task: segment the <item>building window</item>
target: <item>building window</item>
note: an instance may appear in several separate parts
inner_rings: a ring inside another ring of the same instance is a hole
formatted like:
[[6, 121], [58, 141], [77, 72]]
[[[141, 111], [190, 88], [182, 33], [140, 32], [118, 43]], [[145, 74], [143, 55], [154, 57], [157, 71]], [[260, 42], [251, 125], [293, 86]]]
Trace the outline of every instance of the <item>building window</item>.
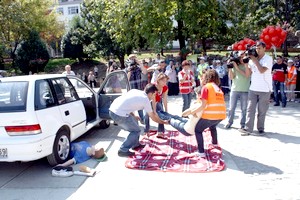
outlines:
[[78, 14], [79, 12], [78, 6], [74, 6], [72, 7], [68, 7], [68, 14], [70, 15], [74, 14]]
[[68, 2], [68, 0], [59, 0], [59, 3]]
[[64, 13], [63, 8], [61, 7], [59, 8], [57, 8], [56, 11], [57, 13], [63, 15]]

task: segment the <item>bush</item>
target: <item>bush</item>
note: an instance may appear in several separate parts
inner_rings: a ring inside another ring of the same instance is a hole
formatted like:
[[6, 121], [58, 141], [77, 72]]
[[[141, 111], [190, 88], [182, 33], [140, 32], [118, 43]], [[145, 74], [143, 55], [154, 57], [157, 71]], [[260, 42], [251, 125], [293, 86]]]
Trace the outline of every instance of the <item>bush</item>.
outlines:
[[32, 31], [29, 36], [27, 40], [23, 41], [20, 46], [17, 50], [16, 60], [16, 64], [19, 68], [24, 74], [29, 74], [30, 70], [33, 73], [43, 72], [46, 65], [49, 60], [49, 54], [46, 47], [45, 43], [40, 39], [39, 35], [36, 31]]

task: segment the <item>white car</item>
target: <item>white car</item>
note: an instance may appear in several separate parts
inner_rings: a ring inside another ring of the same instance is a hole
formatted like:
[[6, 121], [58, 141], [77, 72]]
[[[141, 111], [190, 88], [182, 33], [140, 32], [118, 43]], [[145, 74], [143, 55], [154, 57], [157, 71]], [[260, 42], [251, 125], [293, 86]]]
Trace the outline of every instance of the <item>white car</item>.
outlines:
[[112, 101], [123, 93], [126, 93], [130, 88], [126, 73], [123, 71], [115, 71], [107, 76], [101, 85], [97, 93], [85, 83], [75, 76], [57, 75], [34, 75], [0, 78], [0, 162], [29, 161], [35, 160], [46, 157], [51, 165], [62, 163], [68, 159], [70, 148], [70, 143], [82, 135], [95, 126], [99, 124], [101, 128], [108, 128], [110, 123], [110, 118], [108, 112], [109, 107]]

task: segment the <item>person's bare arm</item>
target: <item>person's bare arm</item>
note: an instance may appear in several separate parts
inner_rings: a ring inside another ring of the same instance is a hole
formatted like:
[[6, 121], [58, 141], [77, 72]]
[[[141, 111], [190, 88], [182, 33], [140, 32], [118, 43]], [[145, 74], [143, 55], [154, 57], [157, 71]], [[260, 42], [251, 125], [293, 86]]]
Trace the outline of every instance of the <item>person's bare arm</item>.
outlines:
[[263, 73], [267, 71], [269, 69], [266, 67], [261, 65], [258, 60], [255, 56], [250, 56], [252, 61], [253, 61], [253, 63], [257, 66], [257, 70], [258, 69], [260, 73]]
[[167, 93], [168, 95], [168, 90], [166, 90], [163, 94], [163, 103], [165, 111], [168, 112], [168, 97]]
[[158, 65], [155, 64], [150, 67], [146, 69], [148, 70], [146, 71], [151, 72], [155, 70], [158, 69]]
[[73, 158], [71, 159], [70, 159], [64, 163], [60, 164], [59, 164], [56, 166], [61, 166], [66, 167], [71, 165], [75, 163], [75, 159]]
[[160, 119], [158, 115], [152, 111], [153, 112], [149, 112], [148, 114], [151, 119], [156, 122], [160, 124], [169, 124], [168, 120], [164, 120]]

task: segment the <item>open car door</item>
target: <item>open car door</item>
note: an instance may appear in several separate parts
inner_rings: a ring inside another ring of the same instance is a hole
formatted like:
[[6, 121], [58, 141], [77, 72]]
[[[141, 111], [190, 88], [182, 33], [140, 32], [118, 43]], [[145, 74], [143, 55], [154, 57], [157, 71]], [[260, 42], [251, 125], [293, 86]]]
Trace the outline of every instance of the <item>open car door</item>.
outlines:
[[98, 92], [99, 100], [99, 114], [100, 118], [105, 119], [111, 119], [109, 115], [109, 108], [111, 104], [115, 99], [123, 94], [128, 92], [130, 89], [129, 81], [128, 80], [127, 75], [124, 71], [120, 70], [116, 70], [118, 71], [114, 71], [107, 76], [101, 85]]

